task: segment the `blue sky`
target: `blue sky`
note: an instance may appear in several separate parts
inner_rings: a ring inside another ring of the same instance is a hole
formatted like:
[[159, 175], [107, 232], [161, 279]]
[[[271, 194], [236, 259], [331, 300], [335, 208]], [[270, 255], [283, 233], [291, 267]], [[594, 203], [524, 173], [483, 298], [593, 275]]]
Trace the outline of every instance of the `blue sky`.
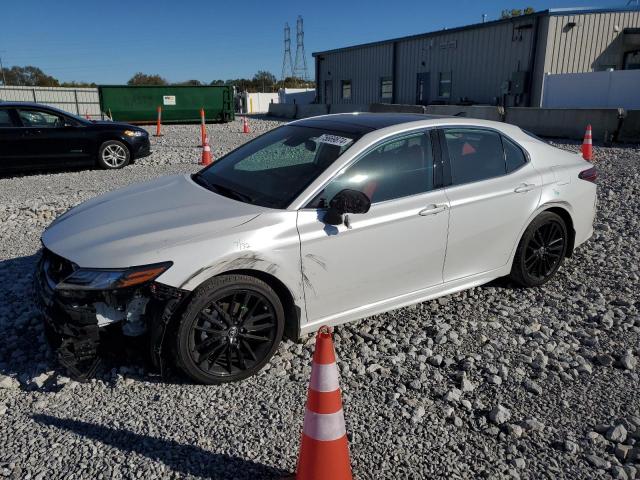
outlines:
[[292, 54], [295, 60], [295, 24], [297, 15], [302, 15], [305, 23], [305, 45], [310, 74], [313, 70], [312, 52], [479, 22], [484, 12], [489, 20], [499, 18], [501, 10], [531, 6], [536, 9], [583, 6], [613, 7], [626, 5], [626, 0], [598, 0], [596, 4], [577, 1], [489, 1], [467, 0], [447, 1], [421, 0], [367, 1], [325, 0], [321, 2], [297, 1], [280, 2], [193, 0], [82, 1], [68, 0], [8, 0], [0, 4], [0, 55], [5, 66], [31, 64], [64, 81], [75, 80], [102, 83], [125, 83], [135, 72], [158, 73], [173, 82], [195, 78], [202, 81], [252, 76], [257, 70], [267, 70], [280, 77], [283, 52], [283, 26], [287, 20], [292, 28]]

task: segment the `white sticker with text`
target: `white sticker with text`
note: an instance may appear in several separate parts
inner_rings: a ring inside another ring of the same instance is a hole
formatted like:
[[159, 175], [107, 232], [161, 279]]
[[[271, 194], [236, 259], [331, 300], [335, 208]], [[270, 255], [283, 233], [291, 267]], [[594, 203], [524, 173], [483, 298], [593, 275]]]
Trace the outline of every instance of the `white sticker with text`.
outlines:
[[348, 138], [334, 135], [327, 134], [323, 134], [316, 140], [320, 143], [324, 143], [344, 147], [348, 145], [353, 142], [353, 139]]

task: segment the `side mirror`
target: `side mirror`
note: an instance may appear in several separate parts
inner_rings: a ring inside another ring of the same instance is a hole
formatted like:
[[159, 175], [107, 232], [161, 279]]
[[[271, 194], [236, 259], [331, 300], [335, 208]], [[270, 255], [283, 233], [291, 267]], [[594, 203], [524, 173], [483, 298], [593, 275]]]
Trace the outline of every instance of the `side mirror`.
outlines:
[[331, 225], [338, 225], [343, 223], [343, 215], [348, 213], [359, 214], [367, 213], [371, 207], [371, 202], [368, 196], [362, 192], [350, 189], [344, 189], [336, 194], [329, 203], [329, 207], [324, 218], [324, 222]]

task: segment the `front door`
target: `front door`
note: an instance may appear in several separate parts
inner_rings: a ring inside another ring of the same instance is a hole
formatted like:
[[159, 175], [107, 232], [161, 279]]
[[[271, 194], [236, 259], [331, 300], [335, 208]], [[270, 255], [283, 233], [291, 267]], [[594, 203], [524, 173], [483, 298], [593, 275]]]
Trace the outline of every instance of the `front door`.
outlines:
[[26, 108], [17, 109], [19, 119], [22, 124], [22, 133], [21, 144], [25, 155], [32, 166], [47, 167], [60, 163], [71, 164], [87, 162], [91, 157], [91, 151], [89, 139], [85, 131], [85, 127], [79, 125], [72, 119], [51, 111]]
[[445, 282], [497, 269], [504, 266], [508, 261], [519, 240], [519, 235], [528, 219], [538, 206], [542, 183], [541, 177], [528, 160], [521, 148], [494, 130], [456, 127], [443, 129], [444, 150], [448, 152], [451, 182], [445, 189], [450, 205], [449, 231], [444, 276]]
[[22, 130], [19, 126], [14, 109], [0, 108], [0, 170], [29, 166], [24, 164], [25, 159], [20, 141], [22, 134]]
[[417, 74], [416, 104], [421, 105], [428, 105], [430, 97], [430, 72], [422, 72]]
[[[301, 242], [302, 276], [308, 318], [310, 322], [335, 322], [359, 309], [433, 286], [442, 283], [442, 271], [445, 255], [448, 220], [447, 200], [437, 175], [434, 182], [434, 157], [430, 132], [421, 131], [383, 142], [346, 168], [327, 185], [306, 208], [299, 210], [298, 226]], [[367, 214], [348, 215], [348, 225], [333, 226], [322, 222], [326, 205], [335, 194], [345, 188], [356, 189], [366, 194], [373, 202]]]

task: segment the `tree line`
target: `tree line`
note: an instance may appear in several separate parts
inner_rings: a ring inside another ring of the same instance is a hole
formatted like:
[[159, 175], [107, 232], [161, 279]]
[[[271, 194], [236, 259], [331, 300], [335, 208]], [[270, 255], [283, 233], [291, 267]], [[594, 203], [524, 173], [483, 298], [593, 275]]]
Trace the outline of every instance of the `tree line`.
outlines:
[[[295, 77], [288, 77], [279, 81], [271, 72], [260, 70], [251, 78], [242, 78], [222, 80], [217, 79], [207, 83], [194, 79], [171, 83], [159, 74], [147, 74], [139, 72], [134, 75], [127, 81], [127, 85], [157, 85], [161, 86], [174, 85], [189, 85], [193, 86], [212, 85], [233, 85], [240, 91], [257, 92], [274, 92], [281, 88], [299, 88], [306, 87], [313, 88], [315, 84]], [[97, 87], [95, 82], [61, 82], [56, 78], [43, 72], [40, 68], [33, 66], [13, 66], [0, 71], [0, 78], [6, 85], [23, 86], [56, 87]]]

